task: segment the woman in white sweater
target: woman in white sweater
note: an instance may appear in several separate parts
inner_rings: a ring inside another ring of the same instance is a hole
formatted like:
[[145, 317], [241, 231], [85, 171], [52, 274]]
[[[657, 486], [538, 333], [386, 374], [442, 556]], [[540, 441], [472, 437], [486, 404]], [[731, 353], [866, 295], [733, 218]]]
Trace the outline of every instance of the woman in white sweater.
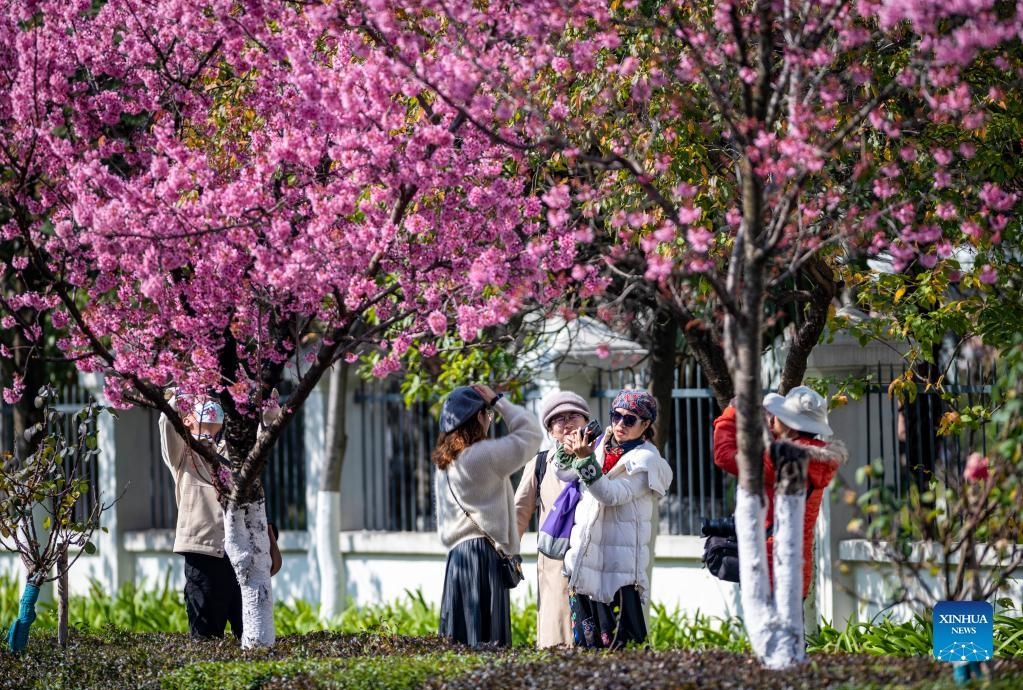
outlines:
[[[444, 402], [440, 421], [441, 435], [432, 456], [436, 465], [435, 488], [438, 532], [445, 547], [449, 549], [440, 611], [440, 634], [474, 647], [486, 644], [509, 646], [511, 641], [510, 596], [499, 575], [497, 549], [511, 556], [519, 552], [519, 537], [515, 517], [514, 494], [510, 478], [532, 457], [543, 436], [533, 415], [523, 408], [511, 403], [484, 384], [454, 389]], [[495, 411], [504, 417], [509, 434], [499, 439], [487, 438]]]

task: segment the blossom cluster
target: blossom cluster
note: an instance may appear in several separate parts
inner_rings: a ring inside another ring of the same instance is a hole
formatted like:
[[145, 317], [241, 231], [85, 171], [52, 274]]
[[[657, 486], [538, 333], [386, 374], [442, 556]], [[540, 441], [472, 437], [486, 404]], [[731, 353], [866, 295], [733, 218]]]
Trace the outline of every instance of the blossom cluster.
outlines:
[[425, 1], [412, 13], [398, 3], [302, 4], [251, 2], [212, 3], [45, 1], [2, 3], [0, 66], [8, 77], [0, 104], [4, 149], [24, 176], [3, 189], [11, 204], [25, 210], [0, 227], [3, 242], [32, 248], [14, 259], [18, 271], [32, 259], [49, 275], [50, 285], [21, 298], [42, 300], [64, 326], [58, 346], [84, 370], [105, 371], [109, 400], [118, 405], [138, 381], [181, 385], [187, 391], [228, 390], [244, 410], [269, 367], [291, 366], [300, 377], [322, 345], [338, 346], [346, 358], [369, 347], [387, 352], [376, 373], [394, 372], [412, 339], [439, 335], [449, 328], [471, 341], [482, 329], [507, 321], [526, 300], [547, 298], [573, 264], [575, 234], [563, 202], [536, 197], [521, 148], [492, 134], [510, 116], [498, 86], [487, 81], [493, 70], [525, 82], [546, 57], [522, 53], [512, 41], [480, 54], [490, 32], [546, 37], [574, 21], [556, 1], [538, 15], [513, 3], [494, 3], [486, 10]]

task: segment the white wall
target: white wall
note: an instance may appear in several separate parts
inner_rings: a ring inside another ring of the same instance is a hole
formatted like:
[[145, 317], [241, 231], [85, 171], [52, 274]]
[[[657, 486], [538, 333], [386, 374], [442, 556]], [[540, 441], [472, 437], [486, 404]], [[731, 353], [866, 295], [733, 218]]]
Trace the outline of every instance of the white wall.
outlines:
[[[439, 606], [443, 586], [446, 553], [435, 533], [342, 532], [341, 546], [347, 577], [347, 595], [357, 607], [405, 601], [409, 592], [421, 591], [426, 602]], [[701, 566], [702, 542], [701, 537], [660, 535], [657, 540], [651, 600], [678, 614], [730, 617], [742, 615], [738, 586], [715, 579]], [[848, 620], [869, 622], [881, 613], [903, 621], [926, 607], [889, 606], [896, 586], [891, 566], [877, 556], [864, 540], [847, 540], [840, 543], [831, 570], [845, 570], [852, 588], [842, 593], [856, 604], [847, 619], [835, 620], [822, 611], [824, 618], [841, 629]], [[173, 533], [167, 529], [126, 533], [123, 542], [139, 587], [152, 590], [163, 586], [166, 579], [175, 592], [183, 588], [183, 558], [171, 552]], [[283, 568], [272, 580], [275, 599], [287, 602], [316, 600], [316, 574], [308, 566], [308, 535], [304, 532], [282, 532], [280, 543], [283, 554]], [[70, 587], [73, 594], [88, 594], [91, 578], [95, 578], [112, 593], [109, 581], [104, 580], [103, 559], [99, 556], [85, 556], [71, 569]], [[526, 581], [512, 592], [513, 601], [520, 603], [536, 595], [536, 534], [528, 533], [522, 541]], [[0, 573], [23, 582], [25, 572], [13, 554], [0, 554]], [[996, 598], [1006, 597], [1023, 602], [1023, 571]], [[44, 601], [51, 600], [53, 585], [47, 582], [40, 595]]]
[[[348, 580], [348, 596], [358, 605], [374, 604], [405, 599], [406, 591], [421, 589], [426, 601], [439, 605], [443, 586], [446, 553], [435, 534], [348, 532], [342, 535], [342, 548]], [[652, 583], [651, 599], [672, 611], [676, 609], [716, 616], [729, 616], [738, 614], [738, 587], [718, 580], [701, 567], [702, 541], [699, 537], [659, 536], [657, 542], [657, 552]], [[536, 534], [528, 533], [523, 540], [522, 548], [526, 581], [512, 591], [513, 601], [521, 602], [536, 593]]]
[[[895, 570], [883, 552], [866, 540], [855, 539], [843, 541], [840, 545], [839, 554], [841, 561], [848, 569], [855, 593], [856, 605], [854, 616], [861, 621], [870, 621], [879, 616], [888, 615], [899, 621], [907, 620], [926, 607], [922, 603], [890, 605], [898, 596], [900, 584]], [[1019, 602], [1023, 602], [1023, 569], [1018, 569], [1002, 590], [992, 597], [992, 603], [996, 605], [999, 599], [1007, 598], [1015, 602], [1018, 612]], [[922, 576], [927, 588], [939, 601], [944, 590], [939, 579], [940, 573]], [[918, 586], [914, 588], [920, 598], [928, 598]], [[982, 572], [987, 570], [982, 562]]]

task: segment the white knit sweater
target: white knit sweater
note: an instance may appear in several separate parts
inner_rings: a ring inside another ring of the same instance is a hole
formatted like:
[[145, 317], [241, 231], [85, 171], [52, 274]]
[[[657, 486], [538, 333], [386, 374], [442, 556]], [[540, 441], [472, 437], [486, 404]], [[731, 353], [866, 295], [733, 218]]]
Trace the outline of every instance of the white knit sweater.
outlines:
[[438, 533], [444, 546], [449, 549], [463, 541], [484, 536], [472, 523], [455, 501], [448, 486], [448, 479], [455, 495], [476, 522], [496, 541], [499, 548], [506, 553], [513, 554], [519, 551], [519, 537], [515, 517], [514, 488], [509, 478], [533, 457], [542, 440], [542, 432], [534, 416], [525, 409], [501, 398], [494, 408], [503, 418], [509, 430], [508, 435], [497, 439], [483, 439], [466, 448], [446, 470], [437, 470], [435, 478], [435, 490]]

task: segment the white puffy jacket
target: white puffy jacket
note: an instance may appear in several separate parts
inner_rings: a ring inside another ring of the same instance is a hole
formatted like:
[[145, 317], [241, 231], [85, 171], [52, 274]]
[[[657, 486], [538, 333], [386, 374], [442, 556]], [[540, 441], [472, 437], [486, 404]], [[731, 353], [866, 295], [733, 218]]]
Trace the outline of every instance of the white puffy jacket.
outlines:
[[[569, 588], [600, 602], [611, 603], [615, 593], [623, 586], [636, 585], [643, 602], [648, 601], [650, 584], [648, 575], [656, 532], [659, 498], [665, 494], [672, 480], [672, 470], [653, 444], [647, 442], [623, 454], [616, 466], [585, 489], [576, 509], [569, 550], [565, 558], [565, 568], [569, 576]], [[604, 458], [604, 444], [598, 444], [595, 460], [602, 465]]]

